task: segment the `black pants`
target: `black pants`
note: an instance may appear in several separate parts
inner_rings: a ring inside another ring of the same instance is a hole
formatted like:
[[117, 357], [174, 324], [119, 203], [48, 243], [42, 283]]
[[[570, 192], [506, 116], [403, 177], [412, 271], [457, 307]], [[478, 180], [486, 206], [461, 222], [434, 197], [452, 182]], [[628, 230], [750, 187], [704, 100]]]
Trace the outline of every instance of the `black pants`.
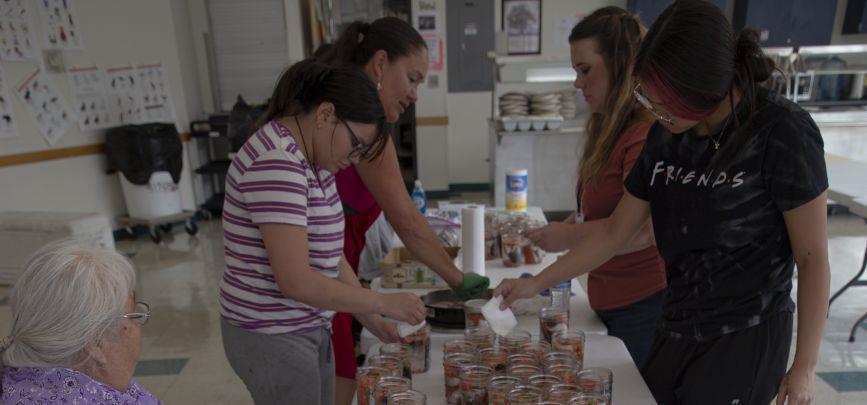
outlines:
[[713, 404], [736, 405], [756, 404], [767, 405], [775, 395], [786, 370], [792, 335], [793, 314], [787, 312], [775, 315], [759, 325], [729, 334], [707, 341], [697, 342], [685, 339], [675, 339], [658, 334], [654, 342], [652, 352], [642, 373], [656, 401], [661, 405], [676, 404]]

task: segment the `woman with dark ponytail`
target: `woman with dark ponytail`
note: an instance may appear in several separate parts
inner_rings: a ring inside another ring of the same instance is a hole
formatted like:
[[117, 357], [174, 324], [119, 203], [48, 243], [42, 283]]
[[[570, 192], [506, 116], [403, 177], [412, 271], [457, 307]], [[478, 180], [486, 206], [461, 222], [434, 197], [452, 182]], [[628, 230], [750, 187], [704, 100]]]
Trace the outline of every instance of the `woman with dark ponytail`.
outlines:
[[259, 125], [259, 130], [248, 139], [233, 160], [227, 175], [223, 217], [225, 268], [220, 285], [221, 328], [224, 348], [231, 367], [246, 385], [256, 404], [332, 404], [334, 400], [334, 368], [330, 323], [335, 311], [351, 312], [376, 335], [387, 342], [397, 340], [395, 326], [380, 315], [418, 325], [424, 318], [427, 310], [414, 294], [379, 294], [363, 288], [343, 256], [343, 213], [333, 174], [359, 161], [371, 161], [381, 155], [388, 136], [386, 117], [375, 86], [356, 68], [333, 68], [311, 59], [296, 63], [282, 74]]
[[[488, 279], [474, 274], [464, 274], [456, 268], [422, 215], [409, 197], [403, 181], [394, 144], [388, 139], [383, 152], [377, 159], [359, 162], [341, 171], [336, 175], [338, 191], [343, 203], [346, 220], [344, 252], [350, 265], [358, 272], [362, 250], [381, 249], [376, 243], [365, 243], [368, 230], [387, 220], [409, 250], [422, 262], [438, 274], [462, 299], [468, 299], [486, 290], [489, 284]], [[371, 22], [352, 22], [320, 60], [335, 66], [346, 65], [361, 69], [378, 91], [388, 122], [395, 123], [406, 109], [417, 100], [417, 86], [424, 82], [428, 67], [428, 50], [424, 40], [412, 26], [399, 18], [385, 17]], [[351, 332], [352, 316], [341, 312], [334, 318], [334, 345], [337, 364], [338, 405], [351, 403], [355, 383], [356, 362]]]
[[[806, 404], [812, 400], [814, 372], [828, 307], [829, 275], [826, 230], [827, 179], [821, 134], [808, 113], [793, 103], [760, 86], [773, 73], [774, 65], [761, 51], [754, 30], [736, 33], [717, 6], [700, 0], [676, 0], [660, 15], [644, 39], [635, 67], [635, 97], [656, 119], [641, 155], [625, 182], [626, 193], [605, 226], [583, 238], [572, 251], [531, 280], [506, 280], [494, 292], [505, 296], [504, 305], [592, 269], [609, 258], [652, 217], [657, 246], [666, 264], [668, 286], [656, 338], [643, 375], [659, 404], [768, 404], [776, 394], [778, 404]], [[798, 269], [798, 330], [793, 363], [786, 373], [796, 304], [790, 299], [795, 263]]]

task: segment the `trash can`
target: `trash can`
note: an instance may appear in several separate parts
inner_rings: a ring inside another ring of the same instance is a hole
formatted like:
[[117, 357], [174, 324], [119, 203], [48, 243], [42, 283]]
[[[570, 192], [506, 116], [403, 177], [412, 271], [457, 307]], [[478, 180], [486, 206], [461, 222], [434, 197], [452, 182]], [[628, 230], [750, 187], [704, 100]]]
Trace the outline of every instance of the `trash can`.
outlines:
[[183, 149], [178, 132], [172, 124], [154, 124], [126, 125], [110, 129], [106, 136], [106, 153], [108, 164], [107, 170], [109, 174], [118, 172], [129, 216], [133, 218], [150, 219], [181, 213], [182, 209], [180, 193], [178, 186], [181, 174]]

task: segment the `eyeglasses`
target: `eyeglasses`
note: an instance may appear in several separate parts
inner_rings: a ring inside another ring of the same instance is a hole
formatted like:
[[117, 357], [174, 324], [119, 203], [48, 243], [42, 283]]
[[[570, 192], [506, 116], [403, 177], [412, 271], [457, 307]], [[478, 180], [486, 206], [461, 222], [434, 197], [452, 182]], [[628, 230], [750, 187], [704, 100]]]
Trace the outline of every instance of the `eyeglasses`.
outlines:
[[347, 129], [349, 134], [352, 148], [352, 150], [347, 158], [352, 159], [358, 159], [367, 156], [371, 149], [372, 149], [372, 145], [365, 145], [360, 139], [354, 132], [345, 120], [341, 120], [341, 121]]
[[140, 301], [141, 302], [136, 302], [136, 308], [137, 312], [128, 313], [121, 316], [124, 318], [129, 319], [137, 323], [142, 326], [146, 324], [150, 318], [151, 312], [150, 308], [148, 304]]
[[652, 104], [640, 91], [640, 84], [637, 84], [633, 92], [634, 96], [638, 102], [654, 116], [658, 120], [673, 126], [673, 117], [668, 114], [664, 114], [658, 111]]

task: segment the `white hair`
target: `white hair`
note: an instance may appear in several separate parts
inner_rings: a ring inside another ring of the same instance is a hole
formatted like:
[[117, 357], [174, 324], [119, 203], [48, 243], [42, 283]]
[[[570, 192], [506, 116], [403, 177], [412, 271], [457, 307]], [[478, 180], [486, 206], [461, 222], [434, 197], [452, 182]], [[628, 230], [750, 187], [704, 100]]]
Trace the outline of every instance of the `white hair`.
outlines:
[[10, 302], [14, 323], [8, 337], [8, 344], [1, 357], [2, 365], [16, 367], [60, 367], [75, 368], [90, 360], [84, 349], [88, 344], [98, 342], [102, 337], [118, 328], [130, 294], [135, 286], [135, 274], [131, 263], [124, 257], [113, 250], [92, 247], [73, 240], [64, 240], [46, 245], [34, 254], [28, 261], [23, 272], [12, 288]]

